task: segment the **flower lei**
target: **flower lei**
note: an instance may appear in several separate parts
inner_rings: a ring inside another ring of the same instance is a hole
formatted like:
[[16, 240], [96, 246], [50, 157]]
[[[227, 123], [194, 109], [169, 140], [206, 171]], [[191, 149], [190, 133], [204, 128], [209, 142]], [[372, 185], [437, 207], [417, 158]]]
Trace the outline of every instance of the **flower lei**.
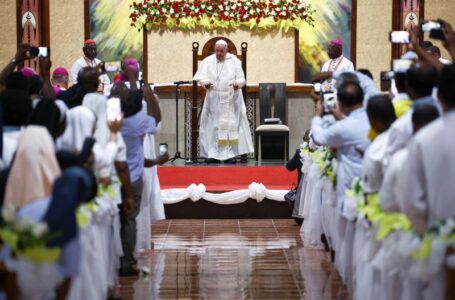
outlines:
[[203, 1], [197, 0], [190, 1], [178, 0], [174, 1], [166, 0], [143, 0], [145, 1], [135, 2], [130, 6], [131, 12], [130, 16], [131, 22], [131, 26], [140, 29], [145, 25], [146, 29], [149, 30], [153, 27], [163, 26], [171, 29], [175, 27], [182, 29], [192, 29], [199, 27], [210, 30], [217, 28], [221, 28], [226, 29], [230, 28], [235, 29], [242, 26], [251, 29], [269, 29], [273, 27], [282, 29], [286, 32], [291, 28], [299, 29], [305, 23], [313, 26], [314, 20], [311, 15], [315, 12], [310, 4], [306, 4], [304, 0], [293, 0], [289, 1], [281, 0], [230, 0], [226, 1], [218, 0], [207, 0]]
[[35, 221], [25, 217], [18, 218], [17, 215], [16, 208], [11, 206], [4, 206], [2, 209], [2, 225], [0, 228], [0, 239], [6, 244], [10, 246], [17, 256], [24, 258], [36, 263], [55, 262], [59, 260], [61, 253], [61, 249], [57, 247], [49, 248], [46, 246], [46, 242], [52, 239], [52, 235], [48, 231], [48, 227], [45, 222]]

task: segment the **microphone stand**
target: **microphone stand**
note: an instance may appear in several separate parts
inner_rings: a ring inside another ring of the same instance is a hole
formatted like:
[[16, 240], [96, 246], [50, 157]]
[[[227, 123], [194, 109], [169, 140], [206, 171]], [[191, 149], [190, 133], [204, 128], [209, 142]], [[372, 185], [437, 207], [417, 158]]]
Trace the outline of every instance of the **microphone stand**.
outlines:
[[180, 159], [185, 159], [181, 156], [181, 152], [179, 150], [179, 121], [178, 104], [180, 89], [180, 84], [182, 84], [182, 82], [175, 82], [176, 88], [175, 92], [176, 98], [175, 97], [176, 109], [176, 151], [174, 155], [170, 161], [173, 163], [177, 160]]

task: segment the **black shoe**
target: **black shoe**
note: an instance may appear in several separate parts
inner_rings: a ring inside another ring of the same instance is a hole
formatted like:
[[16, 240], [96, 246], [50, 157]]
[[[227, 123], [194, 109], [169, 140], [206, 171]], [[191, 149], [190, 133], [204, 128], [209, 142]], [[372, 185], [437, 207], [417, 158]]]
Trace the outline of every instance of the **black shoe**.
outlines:
[[236, 164], [237, 162], [235, 158], [230, 158], [226, 160], [223, 162], [226, 164]]
[[206, 164], [220, 164], [221, 162], [222, 161], [212, 158], [207, 158], [205, 161]]
[[119, 271], [119, 276], [122, 277], [135, 277], [139, 276], [140, 271], [139, 270], [132, 267], [128, 267], [130, 268], [121, 268]]
[[243, 164], [247, 164], [248, 160], [247, 159], [247, 154], [243, 154], [242, 156], [241, 154], [240, 163]]

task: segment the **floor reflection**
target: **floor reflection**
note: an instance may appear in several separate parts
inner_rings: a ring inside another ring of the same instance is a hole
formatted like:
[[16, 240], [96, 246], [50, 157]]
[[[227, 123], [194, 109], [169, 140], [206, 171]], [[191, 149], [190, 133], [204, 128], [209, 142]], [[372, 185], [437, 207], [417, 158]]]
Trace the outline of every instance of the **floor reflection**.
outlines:
[[151, 274], [145, 277], [121, 279], [121, 295], [123, 299], [174, 299], [178, 298], [201, 299], [348, 299], [348, 294], [337, 273], [330, 262], [328, 255], [322, 251], [305, 248], [298, 226], [291, 220], [165, 220], [154, 224], [153, 235], [154, 250], [141, 257], [140, 264], [150, 268]]

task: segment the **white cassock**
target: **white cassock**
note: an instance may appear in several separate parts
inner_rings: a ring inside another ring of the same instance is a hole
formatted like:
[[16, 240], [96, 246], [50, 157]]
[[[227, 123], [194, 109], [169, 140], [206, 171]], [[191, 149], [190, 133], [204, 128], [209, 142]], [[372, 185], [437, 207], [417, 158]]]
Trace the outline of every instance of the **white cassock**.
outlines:
[[[70, 73], [71, 78], [70, 79], [73, 85], [77, 83], [77, 77], [80, 70], [85, 67], [97, 67], [101, 62], [102, 61], [96, 58], [93, 60], [87, 59], [84, 54], [84, 56], [80, 57], [72, 66]], [[101, 74], [99, 77], [101, 83], [105, 85], [109, 85], [110, 84], [110, 80], [107, 74]]]
[[399, 183], [403, 173], [402, 172], [403, 166], [408, 156], [408, 148], [404, 148], [397, 151], [392, 157], [390, 161], [390, 164], [386, 171], [384, 175], [384, 180], [380, 190], [380, 201], [382, 209], [388, 212], [403, 212], [403, 207], [402, 200], [405, 198], [402, 193], [401, 186]]
[[[249, 123], [246, 114], [246, 108], [241, 89], [246, 83], [245, 77], [241, 65], [240, 60], [234, 55], [227, 53], [224, 61], [218, 61], [215, 54], [209, 56], [203, 60], [198, 70], [193, 79], [203, 85], [210, 81], [213, 85], [207, 92], [201, 114], [199, 134], [200, 150], [203, 157], [225, 160], [240, 155], [254, 152]], [[234, 90], [232, 84], [235, 80], [239, 85], [239, 89]]]
[[452, 181], [455, 177], [455, 141], [453, 137], [453, 129], [455, 126], [455, 112], [451, 111], [425, 127], [419, 131], [409, 145], [409, 156], [402, 169], [402, 192], [405, 212], [417, 230], [422, 230], [435, 221], [453, 217], [455, 216], [455, 203], [454, 199], [455, 191], [455, 186]]
[[[333, 72], [337, 71], [337, 73], [352, 72], [354, 72], [354, 66], [352, 62], [348, 59], [342, 55], [342, 56], [339, 57], [334, 59], [330, 59], [329, 61], [325, 62], [321, 70], [321, 72], [329, 72], [327, 71]], [[323, 82], [323, 89], [326, 91], [333, 90], [336, 80], [334, 79], [330, 79]]]
[[366, 193], [374, 193], [378, 192], [381, 187], [383, 180], [383, 167], [382, 162], [385, 155], [385, 151], [388, 144], [389, 135], [389, 131], [385, 131], [376, 138], [370, 145], [365, 152], [363, 161], [362, 174], [362, 184], [363, 188]]

